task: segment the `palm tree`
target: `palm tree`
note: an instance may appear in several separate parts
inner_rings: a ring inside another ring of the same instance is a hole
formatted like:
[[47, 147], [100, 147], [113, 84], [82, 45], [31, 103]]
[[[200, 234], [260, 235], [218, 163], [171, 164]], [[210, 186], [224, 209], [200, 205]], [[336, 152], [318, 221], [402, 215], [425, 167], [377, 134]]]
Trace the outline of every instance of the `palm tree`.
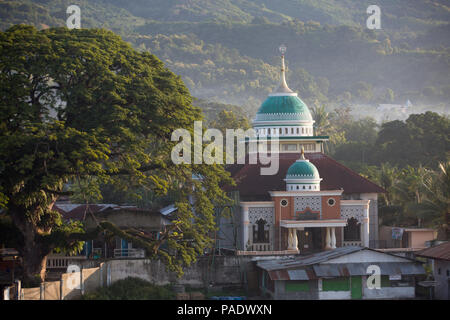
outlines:
[[438, 171], [429, 175], [424, 181], [425, 193], [425, 199], [417, 205], [418, 215], [428, 220], [433, 224], [437, 226], [440, 233], [438, 237], [444, 240], [450, 239], [450, 227], [449, 229], [450, 221], [450, 161], [445, 163], [439, 163]]
[[424, 181], [433, 173], [431, 171], [421, 166], [417, 168], [412, 167], [408, 165], [405, 169], [402, 170], [399, 181], [393, 188], [396, 200], [404, 209], [405, 218], [410, 218], [417, 219], [418, 226], [420, 227], [422, 223], [422, 217], [417, 215], [417, 211], [415, 208], [416, 205], [422, 203], [425, 191]]
[[378, 176], [376, 179], [380, 186], [388, 192], [384, 195], [385, 201], [387, 206], [391, 206], [393, 198], [395, 198], [395, 186], [397, 185], [399, 176], [400, 174], [397, 167], [393, 167], [388, 163], [382, 163], [379, 171]]
[[316, 100], [313, 105], [311, 109], [312, 113], [312, 116], [315, 122], [315, 127], [316, 131], [315, 134], [318, 135], [326, 133], [326, 129], [329, 128], [330, 124], [330, 117], [329, 112], [324, 111], [326, 110], [324, 105], [319, 105], [317, 100]]

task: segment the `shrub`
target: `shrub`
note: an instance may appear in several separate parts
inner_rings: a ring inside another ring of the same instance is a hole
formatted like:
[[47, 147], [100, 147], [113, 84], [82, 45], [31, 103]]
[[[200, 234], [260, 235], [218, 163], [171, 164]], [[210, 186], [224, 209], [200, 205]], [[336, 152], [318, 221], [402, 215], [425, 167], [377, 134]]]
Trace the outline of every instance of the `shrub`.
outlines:
[[147, 281], [137, 278], [128, 277], [127, 279], [120, 280], [105, 288], [101, 288], [92, 293], [86, 294], [83, 297], [84, 300], [167, 300], [174, 299], [175, 295], [169, 286], [158, 286]]

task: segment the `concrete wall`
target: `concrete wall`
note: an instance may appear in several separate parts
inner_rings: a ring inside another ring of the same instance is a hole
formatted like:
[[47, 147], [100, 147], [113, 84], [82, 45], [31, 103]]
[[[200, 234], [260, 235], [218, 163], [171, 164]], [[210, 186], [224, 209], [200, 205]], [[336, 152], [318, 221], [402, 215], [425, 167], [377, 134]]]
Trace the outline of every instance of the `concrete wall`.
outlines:
[[338, 300], [351, 299], [351, 292], [349, 291], [320, 291], [318, 297], [321, 300]]
[[428, 231], [423, 230], [425, 231], [415, 231], [407, 232], [411, 234], [410, 235], [409, 243], [409, 247], [416, 248], [425, 248], [426, 246], [426, 242], [429, 241], [436, 239], [436, 231], [432, 230]]
[[82, 294], [92, 292], [106, 284], [106, 279], [105, 264], [102, 263], [99, 267], [93, 268], [79, 269], [82, 271], [66, 273], [62, 273], [60, 281], [44, 282], [40, 287], [30, 288], [22, 288], [22, 300], [62, 300], [72, 300], [81, 298]]
[[53, 281], [51, 282], [45, 282], [44, 284], [45, 288], [44, 293], [44, 299], [47, 300], [60, 300], [60, 281]]
[[[449, 284], [450, 278], [447, 274], [448, 271], [450, 275], [450, 261], [440, 260], [434, 260], [434, 276], [436, 283], [435, 291], [435, 295], [436, 299], [445, 300], [450, 300]], [[440, 269], [440, 275], [438, 270]]]
[[372, 289], [364, 288], [363, 293], [363, 299], [400, 299], [415, 298], [415, 287], [383, 287], [379, 289]]
[[212, 284], [217, 286], [240, 285], [242, 282], [243, 275], [247, 268], [251, 268], [250, 258], [246, 257], [224, 256], [215, 256], [213, 262], [212, 257], [203, 257], [199, 258], [198, 262], [190, 267], [185, 269], [184, 274], [181, 278], [177, 278], [176, 274], [167, 271], [163, 263], [153, 260], [146, 259], [124, 260], [112, 260], [107, 263], [108, 272], [110, 276], [111, 283], [129, 277], [137, 277], [159, 285], [164, 285], [174, 283], [196, 287], [203, 287]]
[[22, 298], [20, 299], [27, 300], [40, 300], [40, 296], [41, 296], [39, 287], [34, 287], [36, 288], [23, 288], [22, 291]]

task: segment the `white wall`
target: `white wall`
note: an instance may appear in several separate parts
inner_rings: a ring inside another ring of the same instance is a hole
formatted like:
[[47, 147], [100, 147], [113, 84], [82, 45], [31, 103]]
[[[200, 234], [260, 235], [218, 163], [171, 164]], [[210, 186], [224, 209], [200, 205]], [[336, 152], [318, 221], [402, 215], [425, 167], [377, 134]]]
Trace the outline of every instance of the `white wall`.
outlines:
[[334, 300], [347, 299], [351, 299], [351, 292], [349, 291], [319, 291], [319, 299], [322, 300], [327, 300], [331, 299]]
[[396, 299], [415, 298], [415, 287], [383, 287], [379, 289], [372, 289], [364, 288], [363, 295], [363, 299]]

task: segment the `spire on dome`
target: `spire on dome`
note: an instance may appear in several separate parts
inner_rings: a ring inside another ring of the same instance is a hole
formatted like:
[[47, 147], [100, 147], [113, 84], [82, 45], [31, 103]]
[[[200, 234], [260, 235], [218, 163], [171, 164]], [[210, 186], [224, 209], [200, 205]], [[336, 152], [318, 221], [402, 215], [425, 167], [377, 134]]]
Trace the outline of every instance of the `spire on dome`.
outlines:
[[306, 160], [304, 154], [304, 148], [302, 145], [301, 150], [300, 160]]
[[281, 82], [276, 92], [279, 93], [293, 93], [293, 92], [288, 86], [286, 82], [285, 73], [286, 68], [285, 67], [284, 55], [287, 49], [285, 45], [281, 45], [279, 48], [279, 50], [281, 54], [281, 60], [282, 64], [281, 73]]

